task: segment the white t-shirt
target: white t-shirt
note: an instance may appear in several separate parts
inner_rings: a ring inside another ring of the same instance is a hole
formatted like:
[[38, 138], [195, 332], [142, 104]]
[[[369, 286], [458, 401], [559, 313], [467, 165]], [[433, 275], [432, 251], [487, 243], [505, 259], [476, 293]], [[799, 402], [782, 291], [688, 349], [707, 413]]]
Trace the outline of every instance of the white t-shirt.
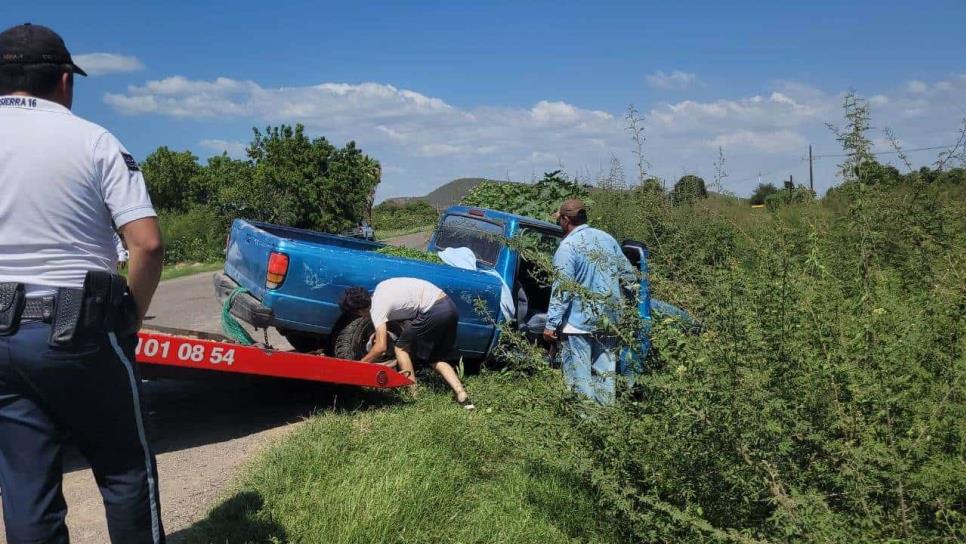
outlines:
[[34, 97], [0, 96], [0, 282], [26, 283], [28, 294], [34, 296], [50, 292], [57, 287], [82, 287], [87, 270], [116, 271], [117, 253], [113, 237], [115, 229], [135, 220], [156, 215], [137, 163], [115, 137], [103, 128], [73, 115], [70, 110], [56, 103]]
[[377, 328], [389, 321], [412, 319], [420, 312], [427, 312], [444, 293], [441, 289], [429, 282], [421, 279], [401, 277], [384, 280], [377, 285], [372, 296], [370, 315], [373, 323]]

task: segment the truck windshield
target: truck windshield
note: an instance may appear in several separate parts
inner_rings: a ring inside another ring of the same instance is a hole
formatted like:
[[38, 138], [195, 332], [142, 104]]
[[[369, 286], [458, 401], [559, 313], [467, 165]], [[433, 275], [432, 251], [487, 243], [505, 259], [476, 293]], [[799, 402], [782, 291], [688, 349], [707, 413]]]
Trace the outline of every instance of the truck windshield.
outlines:
[[439, 226], [436, 238], [436, 246], [441, 249], [467, 247], [472, 250], [478, 261], [491, 265], [495, 264], [503, 245], [503, 226], [482, 220], [460, 215], [447, 215]]

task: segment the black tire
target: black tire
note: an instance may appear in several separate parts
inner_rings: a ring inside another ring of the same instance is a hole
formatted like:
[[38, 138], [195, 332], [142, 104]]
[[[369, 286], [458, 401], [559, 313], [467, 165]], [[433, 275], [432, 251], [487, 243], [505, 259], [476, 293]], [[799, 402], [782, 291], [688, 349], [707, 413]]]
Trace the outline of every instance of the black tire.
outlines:
[[282, 334], [295, 350], [302, 353], [307, 353], [317, 351], [325, 347], [326, 343], [326, 338], [321, 335], [301, 331], [285, 330], [278, 330]]
[[370, 318], [366, 317], [358, 317], [347, 324], [337, 335], [334, 344], [334, 354], [337, 358], [352, 360], [359, 360], [368, 353], [366, 346], [374, 332], [374, 327]]

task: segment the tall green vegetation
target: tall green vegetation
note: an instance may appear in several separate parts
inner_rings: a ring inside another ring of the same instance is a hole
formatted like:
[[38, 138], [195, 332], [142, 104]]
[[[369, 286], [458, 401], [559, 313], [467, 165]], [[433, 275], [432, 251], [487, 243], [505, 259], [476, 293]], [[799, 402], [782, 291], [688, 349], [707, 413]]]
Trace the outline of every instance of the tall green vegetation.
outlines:
[[935, 186], [916, 194], [914, 188], [854, 187], [842, 195], [845, 202], [789, 204], [772, 214], [752, 215], [736, 206], [708, 201], [696, 204], [690, 215], [641, 195], [635, 203], [598, 199], [597, 224], [624, 237], [641, 239], [652, 248], [652, 279], [656, 295], [688, 308], [703, 321], [706, 333], [687, 337], [659, 322], [655, 324], [655, 348], [635, 399], [602, 414], [601, 425], [588, 428], [584, 444], [596, 461], [585, 475], [597, 488], [610, 491], [615, 513], [633, 537], [645, 541], [759, 540], [808, 542], [955, 541], [966, 536], [966, 471], [963, 467], [966, 411], [963, 312], [966, 307], [966, 208], [961, 187]]
[[427, 202], [418, 200], [409, 200], [402, 203], [391, 201], [381, 203], [373, 208], [372, 219], [372, 226], [378, 231], [388, 230], [393, 231], [423, 227], [435, 224], [438, 218], [437, 210]]
[[964, 314], [966, 303], [966, 191], [954, 178], [930, 183], [911, 173], [904, 184], [884, 184], [867, 145], [868, 115], [861, 101], [846, 99], [847, 130], [840, 137], [848, 158], [842, 166], [847, 181], [824, 203], [787, 201], [770, 214], [751, 214], [740, 204], [700, 199], [685, 207], [672, 206], [669, 197], [649, 190], [598, 193], [591, 213], [596, 225], [619, 237], [642, 240], [652, 249], [651, 278], [655, 295], [689, 309], [703, 321], [704, 333], [689, 337], [660, 319], [655, 324], [647, 372], [618, 407], [596, 413], [592, 424], [583, 424], [567, 403], [557, 403], [559, 413], [581, 425], [579, 448], [593, 460], [582, 473], [630, 540], [673, 542], [733, 541], [808, 542], [951, 542], [966, 539], [966, 411]]
[[548, 221], [561, 202], [569, 198], [589, 198], [589, 188], [575, 180], [570, 179], [559, 171], [545, 173], [543, 178], [531, 184], [519, 183], [484, 182], [477, 186], [462, 200], [462, 204], [500, 210]]
[[753, 205], [763, 205], [767, 197], [778, 192], [778, 188], [773, 183], [760, 183], [753, 192], [750, 198], [750, 203]]
[[677, 205], [694, 203], [696, 200], [707, 198], [708, 193], [704, 179], [696, 175], [688, 174], [680, 178], [675, 184], [670, 195], [672, 203]]
[[142, 168], [153, 201], [160, 214], [169, 263], [191, 260], [203, 261], [217, 258], [223, 246], [227, 227], [231, 220], [238, 217], [330, 232], [342, 232], [367, 216], [370, 200], [380, 179], [380, 164], [366, 155], [351, 141], [340, 149], [323, 138], [312, 139], [305, 135], [303, 125], [267, 127], [264, 132], [254, 129], [253, 138], [247, 149], [247, 160], [232, 159], [226, 155], [212, 157], [203, 166], [191, 152], [177, 152], [161, 147], [145, 159]]

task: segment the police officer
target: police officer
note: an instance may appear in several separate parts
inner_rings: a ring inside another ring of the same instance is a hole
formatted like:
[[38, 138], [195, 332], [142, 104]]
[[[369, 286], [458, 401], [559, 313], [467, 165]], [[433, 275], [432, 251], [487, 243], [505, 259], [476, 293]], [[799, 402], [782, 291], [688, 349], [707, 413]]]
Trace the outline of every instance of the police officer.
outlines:
[[[61, 488], [63, 439], [69, 435], [90, 463], [103, 498], [112, 543], [163, 542], [164, 536], [160, 516], [157, 471], [144, 431], [137, 368], [133, 365], [136, 332], [158, 284], [163, 253], [157, 219], [136, 161], [109, 131], [71, 114], [75, 74], [86, 75], [73, 61], [62, 39], [49, 28], [28, 23], [0, 32], [0, 484], [7, 543], [69, 542], [65, 503]], [[118, 228], [130, 251], [127, 288], [115, 274], [117, 254], [112, 237]]]

